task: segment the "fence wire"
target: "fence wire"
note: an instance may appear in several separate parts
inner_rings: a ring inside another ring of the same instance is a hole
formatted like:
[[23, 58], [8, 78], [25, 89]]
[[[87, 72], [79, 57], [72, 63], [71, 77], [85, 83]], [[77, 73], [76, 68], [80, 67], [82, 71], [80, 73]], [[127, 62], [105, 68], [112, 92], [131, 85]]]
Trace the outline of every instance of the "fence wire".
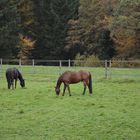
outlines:
[[37, 77], [41, 77], [42, 79], [40, 80], [56, 80], [60, 74], [64, 72], [65, 71], [71, 70], [72, 71], [85, 70], [90, 71], [94, 79], [103, 78], [122, 77], [140, 77], [140, 62], [139, 60], [131, 61], [113, 61], [109, 60], [99, 61], [94, 61], [92, 60], [87, 63], [87, 62], [79, 60], [36, 60], [34, 59], [30, 60], [12, 59], [0, 59], [0, 77], [3, 78], [5, 77], [5, 72], [7, 68], [11, 67], [15, 67], [19, 69], [23, 74], [23, 75], [27, 75], [37, 79]]

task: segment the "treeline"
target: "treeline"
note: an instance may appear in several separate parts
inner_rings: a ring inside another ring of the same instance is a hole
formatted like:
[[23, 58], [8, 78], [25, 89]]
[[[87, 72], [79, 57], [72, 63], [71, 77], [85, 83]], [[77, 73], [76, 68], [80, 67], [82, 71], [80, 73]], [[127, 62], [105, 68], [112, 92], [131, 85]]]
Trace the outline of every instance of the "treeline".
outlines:
[[140, 1], [138, 0], [70, 0], [1, 0], [0, 3], [0, 57], [4, 58], [39, 59], [81, 59], [85, 58], [106, 59], [140, 59], [140, 20]]

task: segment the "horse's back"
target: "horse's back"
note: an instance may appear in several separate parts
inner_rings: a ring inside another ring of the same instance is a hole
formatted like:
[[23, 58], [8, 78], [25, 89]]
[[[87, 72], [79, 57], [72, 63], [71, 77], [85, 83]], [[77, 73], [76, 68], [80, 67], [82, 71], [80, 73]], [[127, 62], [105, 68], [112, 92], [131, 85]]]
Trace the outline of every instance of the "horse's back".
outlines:
[[91, 73], [85, 70], [81, 70], [77, 72], [81, 75], [82, 79], [87, 79], [89, 76], [90, 74]]
[[76, 83], [84, 80], [89, 78], [89, 72], [82, 70], [78, 71], [65, 71], [61, 76], [61, 80], [69, 83]]
[[90, 74], [88, 71], [82, 70], [78, 70], [80, 71], [66, 71], [61, 75], [62, 77], [67, 76], [77, 76], [75, 77], [79, 76], [83, 76], [81, 77], [86, 76]]
[[6, 73], [16, 73], [17, 72], [18, 74], [18, 69], [14, 68], [8, 68], [6, 71]]
[[77, 75], [78, 73], [79, 72], [71, 71], [66, 71], [60, 76], [65, 77], [65, 76], [67, 77], [71, 76], [69, 77]]
[[12, 78], [13, 79], [18, 77], [18, 71], [19, 73], [18, 69], [14, 68], [8, 68], [6, 71], [6, 75], [7, 79], [10, 78]]

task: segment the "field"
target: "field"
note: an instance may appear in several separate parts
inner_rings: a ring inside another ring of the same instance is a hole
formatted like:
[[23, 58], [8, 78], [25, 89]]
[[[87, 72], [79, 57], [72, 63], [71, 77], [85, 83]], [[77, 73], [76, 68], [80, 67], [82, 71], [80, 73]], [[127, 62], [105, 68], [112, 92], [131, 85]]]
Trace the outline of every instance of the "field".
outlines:
[[[23, 89], [18, 85], [16, 90], [8, 90], [6, 80], [4, 76], [4, 69], [0, 79], [0, 140], [139, 140], [140, 138], [140, 77], [136, 76], [113, 77], [109, 79], [104, 79], [104, 72], [103, 68], [95, 68], [97, 69], [90, 68], [89, 71], [91, 71], [93, 80], [93, 95], [89, 95], [87, 90], [85, 96], [82, 96], [83, 85], [81, 83], [69, 86], [71, 87], [72, 96], [70, 98], [67, 93], [67, 91], [64, 97], [62, 96], [56, 96], [54, 89], [58, 75], [59, 69], [52, 67], [38, 67], [34, 68], [28, 67], [24, 67], [22, 71], [26, 81], [26, 87], [27, 88]], [[128, 69], [123, 69], [122, 73], [128, 74], [132, 72]], [[118, 74], [120, 74], [118, 70], [114, 71]], [[139, 71], [133, 71], [133, 73], [139, 73]]]

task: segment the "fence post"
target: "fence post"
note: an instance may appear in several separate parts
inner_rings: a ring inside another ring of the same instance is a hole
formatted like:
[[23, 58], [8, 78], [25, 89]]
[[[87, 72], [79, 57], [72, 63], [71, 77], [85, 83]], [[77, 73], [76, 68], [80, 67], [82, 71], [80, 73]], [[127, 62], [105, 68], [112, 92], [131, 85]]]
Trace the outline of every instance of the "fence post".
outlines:
[[0, 64], [1, 68], [2, 66], [3, 61], [2, 63], [2, 57], [0, 60]]
[[21, 67], [21, 59], [19, 59], [19, 67]]
[[70, 68], [71, 65], [70, 58], [68, 61], [68, 65]]
[[110, 59], [109, 61], [109, 78], [111, 78], [112, 74], [111, 69], [112, 65], [110, 64], [112, 64]]
[[106, 80], [108, 77], [107, 64], [107, 60], [105, 60], [105, 76]]
[[34, 63], [35, 65], [34, 59], [32, 59], [32, 63], [33, 73], [35, 73], [34, 68]]
[[59, 74], [61, 75], [62, 62], [63, 61], [59, 60]]
[[32, 59], [32, 65], [34, 68], [34, 59]]
[[0, 62], [0, 75], [1, 73], [0, 77], [2, 77], [2, 62], [3, 64], [2, 59], [1, 57]]

